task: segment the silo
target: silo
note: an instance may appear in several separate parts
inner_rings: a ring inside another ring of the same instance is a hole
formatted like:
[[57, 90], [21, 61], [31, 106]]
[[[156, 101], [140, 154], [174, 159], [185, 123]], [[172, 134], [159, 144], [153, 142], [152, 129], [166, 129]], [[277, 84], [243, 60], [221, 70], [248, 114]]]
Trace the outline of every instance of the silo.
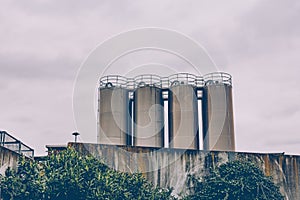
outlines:
[[169, 148], [194, 149], [199, 149], [199, 136], [198, 113], [198, 107], [196, 85], [196, 76], [190, 74], [182, 73], [180, 74], [171, 75], [169, 78], [170, 85], [169, 90], [168, 108], [169, 112], [168, 114], [169, 124]]
[[110, 75], [110, 76], [103, 77], [100, 79], [99, 96], [99, 112], [98, 110], [99, 115], [98, 136], [98, 143], [104, 144], [125, 145], [130, 144], [130, 140], [128, 136], [130, 128], [130, 122], [129, 99], [128, 90], [126, 87], [127, 81], [125, 77]]
[[164, 113], [162, 93], [161, 85], [161, 81], [159, 76], [151, 75], [142, 75], [135, 77], [135, 86], [133, 102], [134, 118], [134, 135], [133, 144], [134, 146], [157, 147], [164, 147]]
[[233, 116], [232, 93], [231, 76], [228, 74], [220, 72], [205, 75], [204, 78], [205, 84], [203, 92], [202, 110], [203, 112], [203, 146], [204, 150], [212, 150], [231, 151], [235, 151], [235, 142], [234, 129]]

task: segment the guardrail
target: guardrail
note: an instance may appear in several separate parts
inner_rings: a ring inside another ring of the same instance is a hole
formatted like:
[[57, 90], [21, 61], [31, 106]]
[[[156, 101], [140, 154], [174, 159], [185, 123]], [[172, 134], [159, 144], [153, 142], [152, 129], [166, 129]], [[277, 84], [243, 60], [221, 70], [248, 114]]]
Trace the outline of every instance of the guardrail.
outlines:
[[34, 149], [31, 148], [23, 143], [19, 140], [9, 134], [5, 131], [0, 131], [0, 146], [2, 146], [8, 149], [16, 152], [20, 154], [20, 155], [24, 155], [28, 157], [34, 157]]
[[222, 72], [213, 72], [215, 73], [210, 73], [203, 76], [197, 76], [193, 74], [185, 73], [180, 73], [171, 75], [167, 77], [162, 77], [157, 75], [149, 74], [139, 75], [135, 77], [127, 78], [123, 76], [117, 75], [113, 75], [105, 76], [100, 78], [100, 88], [120, 87], [121, 88], [131, 89], [132, 90], [141, 87], [147, 86], [151, 86], [158, 87], [163, 89], [167, 89], [173, 86], [180, 85], [191, 85], [200, 88], [206, 85], [217, 84], [223, 84], [232, 85], [232, 78], [230, 74]]

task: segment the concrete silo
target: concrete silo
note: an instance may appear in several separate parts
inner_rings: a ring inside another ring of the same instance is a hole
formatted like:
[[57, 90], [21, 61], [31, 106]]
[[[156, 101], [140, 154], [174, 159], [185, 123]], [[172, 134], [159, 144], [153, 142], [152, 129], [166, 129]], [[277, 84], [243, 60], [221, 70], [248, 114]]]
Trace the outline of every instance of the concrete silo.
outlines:
[[161, 77], [154, 75], [141, 75], [134, 78], [135, 83], [135, 87], [133, 95], [133, 106], [134, 128], [133, 146], [158, 147], [164, 147], [164, 104], [162, 96], [161, 81]]
[[98, 143], [104, 144], [125, 145], [130, 144], [129, 134], [131, 124], [130, 123], [129, 97], [128, 93], [127, 84], [127, 79], [124, 77], [116, 75], [109, 75], [111, 76], [102, 77], [100, 80], [99, 95], [98, 101], [99, 105], [99, 111], [98, 109], [99, 116], [98, 123]]
[[176, 74], [169, 77], [170, 84], [169, 89], [168, 107], [169, 131], [169, 144], [170, 148], [193, 149], [199, 149], [199, 133], [198, 114], [198, 110], [196, 76], [191, 74], [183, 73], [179, 74]]
[[[98, 142], [103, 144], [127, 145], [149, 147], [164, 147], [164, 138], [169, 138], [169, 148], [191, 149], [198, 150], [200, 145], [199, 130], [199, 110], [198, 105], [202, 105], [200, 121], [202, 117], [203, 143], [203, 150], [235, 151], [235, 141], [233, 119], [232, 90], [231, 76], [227, 73], [217, 72], [198, 77], [187, 73], [181, 73], [165, 77], [160, 77], [156, 75], [140, 75], [133, 78], [127, 78], [120, 76], [108, 76], [100, 78], [99, 97]], [[168, 121], [168, 137], [164, 132], [164, 120]], [[164, 114], [164, 104], [168, 103], [168, 113]]]
[[232, 94], [232, 90], [231, 77], [228, 73], [216, 72], [204, 76], [205, 85], [203, 89], [202, 111], [203, 113], [202, 117], [203, 119], [203, 146], [204, 150], [214, 150], [231, 151], [235, 151], [235, 139], [234, 132], [233, 115]]

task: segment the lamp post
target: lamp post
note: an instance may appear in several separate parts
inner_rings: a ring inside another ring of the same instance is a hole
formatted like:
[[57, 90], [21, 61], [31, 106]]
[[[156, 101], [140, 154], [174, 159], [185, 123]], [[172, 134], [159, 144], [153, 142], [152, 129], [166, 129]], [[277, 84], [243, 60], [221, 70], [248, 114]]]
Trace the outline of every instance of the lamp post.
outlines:
[[78, 132], [75, 132], [71, 134], [75, 136], [75, 143], [77, 143], [77, 136], [80, 135]]

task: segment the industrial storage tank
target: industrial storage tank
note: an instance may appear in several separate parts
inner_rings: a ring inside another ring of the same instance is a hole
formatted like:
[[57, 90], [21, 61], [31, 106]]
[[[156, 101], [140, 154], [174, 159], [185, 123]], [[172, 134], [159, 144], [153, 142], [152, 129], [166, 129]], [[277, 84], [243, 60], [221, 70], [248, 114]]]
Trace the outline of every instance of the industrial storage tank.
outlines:
[[233, 119], [232, 91], [231, 75], [226, 73], [218, 72], [205, 75], [204, 78], [205, 84], [203, 92], [202, 110], [203, 114], [203, 146], [204, 150], [214, 150], [231, 151], [235, 151], [235, 141]]
[[194, 149], [199, 149], [199, 133], [198, 114], [197, 89], [197, 83], [195, 75], [184, 73], [169, 76], [169, 93], [168, 106], [169, 134], [169, 148]]
[[142, 75], [135, 77], [135, 88], [133, 96], [134, 124], [134, 131], [133, 144], [134, 146], [155, 147], [164, 147], [164, 104], [162, 96], [161, 79], [159, 76], [153, 75]]
[[126, 88], [127, 84], [127, 79], [124, 77], [116, 75], [111, 75], [100, 78], [99, 96], [98, 100], [99, 105], [98, 116], [98, 143], [104, 144], [125, 145], [130, 144], [130, 128], [131, 126], [130, 121], [129, 98], [128, 89]]

